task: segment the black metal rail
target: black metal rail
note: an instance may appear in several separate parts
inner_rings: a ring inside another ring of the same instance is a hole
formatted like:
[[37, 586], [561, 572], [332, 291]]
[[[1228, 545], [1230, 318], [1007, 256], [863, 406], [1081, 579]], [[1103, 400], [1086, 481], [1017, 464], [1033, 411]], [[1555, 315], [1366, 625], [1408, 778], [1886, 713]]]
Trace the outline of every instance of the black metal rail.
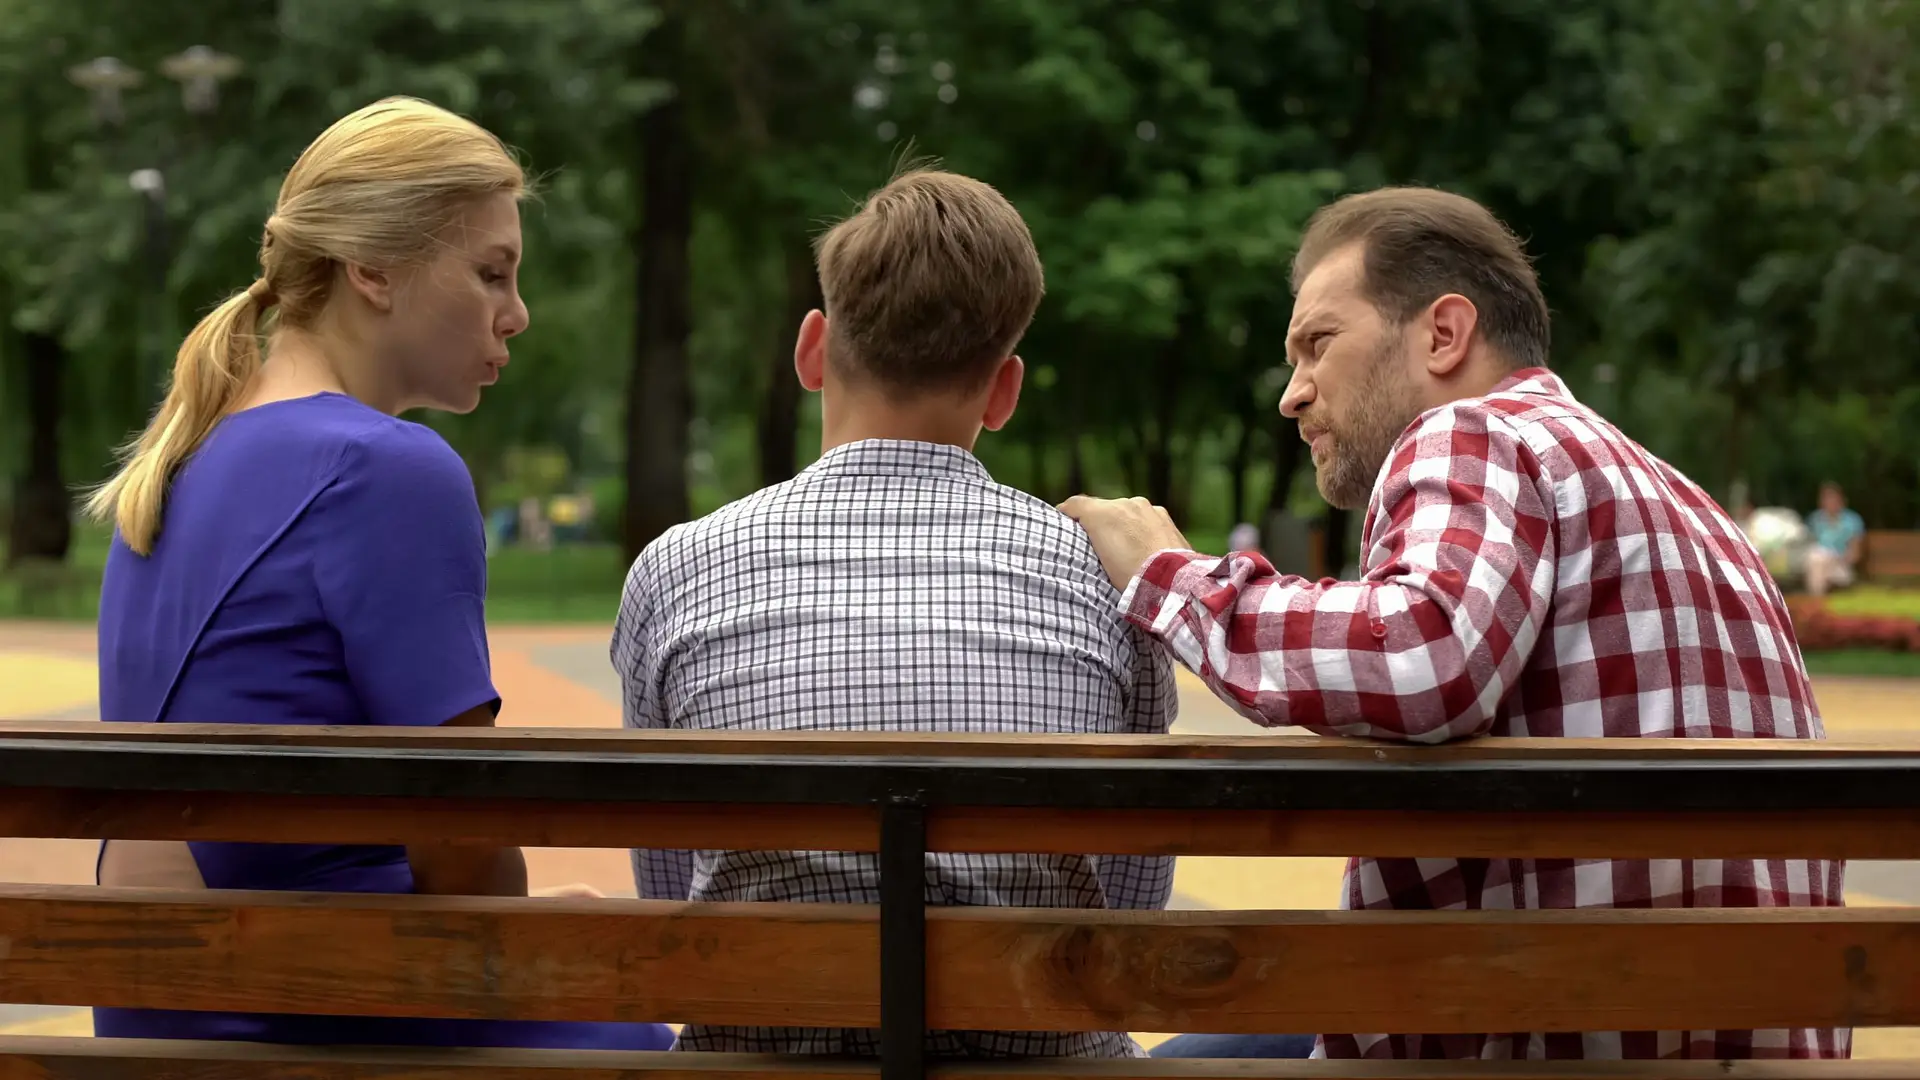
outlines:
[[310, 747], [0, 737], [0, 787], [361, 797], [788, 805], [882, 805], [905, 795], [929, 808], [968, 807], [1516, 812], [1835, 810], [1920, 809], [1920, 753], [1895, 755], [1767, 754], [1744, 758], [1640, 758], [1624, 760], [1574, 752], [1481, 760], [1180, 759], [866, 755], [786, 757], [740, 754], [643, 754], [514, 749]]

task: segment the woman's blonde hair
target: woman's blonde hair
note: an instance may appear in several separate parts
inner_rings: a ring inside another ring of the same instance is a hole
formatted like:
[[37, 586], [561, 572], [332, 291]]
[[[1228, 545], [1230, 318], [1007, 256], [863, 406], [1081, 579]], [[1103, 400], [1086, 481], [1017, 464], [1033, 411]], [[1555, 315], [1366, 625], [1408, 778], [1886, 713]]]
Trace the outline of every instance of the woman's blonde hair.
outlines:
[[346, 263], [387, 269], [428, 261], [440, 235], [473, 199], [503, 191], [519, 197], [527, 189], [524, 169], [498, 138], [476, 124], [432, 104], [411, 98], [389, 98], [367, 106], [335, 122], [302, 153], [286, 176], [260, 244], [260, 278], [205, 316], [180, 345], [166, 397], [143, 432], [124, 449], [120, 470], [92, 494], [86, 510], [99, 521], [113, 520], [124, 542], [136, 553], [150, 554], [161, 525], [168, 486], [175, 473], [235, 403], [262, 365], [261, 322], [271, 311], [277, 326], [312, 327], [329, 300], [338, 267]]

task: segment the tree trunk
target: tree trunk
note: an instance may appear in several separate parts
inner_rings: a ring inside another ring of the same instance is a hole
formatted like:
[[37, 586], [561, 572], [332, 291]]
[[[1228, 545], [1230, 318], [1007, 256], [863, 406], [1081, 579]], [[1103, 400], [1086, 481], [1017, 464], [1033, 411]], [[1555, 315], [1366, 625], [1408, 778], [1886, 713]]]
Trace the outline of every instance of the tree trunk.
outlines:
[[1273, 480], [1268, 494], [1267, 513], [1269, 517], [1285, 509], [1288, 503], [1294, 479], [1305, 448], [1294, 422], [1276, 414], [1277, 428], [1274, 433], [1275, 450]]
[[1243, 417], [1230, 461], [1231, 491], [1230, 499], [1232, 524], [1237, 525], [1248, 521], [1246, 491], [1252, 446], [1254, 423], [1252, 417]]
[[63, 383], [67, 358], [63, 345], [55, 338], [41, 333], [24, 333], [16, 336], [25, 372], [25, 393], [28, 428], [25, 470], [15, 485], [8, 540], [8, 566], [30, 559], [65, 560], [72, 540], [72, 501], [61, 471], [61, 425], [64, 409]]
[[1349, 511], [1329, 505], [1326, 516], [1323, 536], [1325, 573], [1331, 577], [1340, 577], [1348, 560], [1347, 540], [1349, 527]]
[[769, 356], [768, 383], [762, 401], [757, 427], [760, 483], [765, 487], [791, 479], [797, 471], [798, 412], [802, 393], [794, 368], [794, 351], [798, 327], [808, 313], [824, 304], [812, 253], [804, 243], [791, 243], [785, 252], [786, 298], [782, 325]]
[[1182, 375], [1191, 368], [1197, 355], [1205, 346], [1202, 315], [1191, 280], [1181, 275], [1181, 307], [1174, 336], [1163, 344], [1157, 355], [1154, 377], [1154, 437], [1147, 447], [1147, 483], [1149, 500], [1166, 508], [1176, 522], [1183, 521], [1185, 507], [1180, 505], [1174, 488], [1173, 445], [1180, 397], [1184, 387]]
[[[65, 410], [64, 381], [68, 359], [63, 345], [55, 336], [34, 332], [15, 332], [12, 344], [23, 370], [27, 434], [25, 468], [15, 482], [8, 531], [8, 567], [33, 559], [64, 561], [72, 541], [72, 498], [62, 474], [62, 428]], [[55, 185], [51, 149], [40, 123], [44, 112], [34, 95], [28, 94], [22, 103], [20, 138], [19, 178], [29, 190], [48, 190]], [[10, 287], [7, 300], [17, 303], [20, 298]]]
[[[623, 532], [627, 555], [633, 557], [669, 528], [688, 519], [689, 501], [686, 471], [691, 398], [687, 351], [691, 330], [689, 250], [693, 215], [692, 158], [683, 93], [679, 90], [639, 120], [641, 219], [631, 241], [637, 266], [635, 351], [628, 390], [626, 485]], [[643, 44], [641, 70], [679, 86], [686, 35], [683, 17], [669, 7]]]

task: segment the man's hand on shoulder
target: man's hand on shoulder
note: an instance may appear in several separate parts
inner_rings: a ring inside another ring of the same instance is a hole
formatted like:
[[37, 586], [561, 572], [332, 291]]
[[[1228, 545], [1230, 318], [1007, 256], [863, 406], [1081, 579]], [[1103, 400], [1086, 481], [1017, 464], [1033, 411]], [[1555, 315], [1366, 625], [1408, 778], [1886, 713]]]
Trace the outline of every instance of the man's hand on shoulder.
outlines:
[[1097, 499], [1082, 495], [1073, 497], [1060, 505], [1059, 509], [1080, 524], [1089, 537], [1105, 569], [1115, 586], [1123, 590], [1151, 557], [1161, 551], [1171, 549], [1186, 550], [1190, 546], [1165, 509], [1142, 498], [1119, 500]]

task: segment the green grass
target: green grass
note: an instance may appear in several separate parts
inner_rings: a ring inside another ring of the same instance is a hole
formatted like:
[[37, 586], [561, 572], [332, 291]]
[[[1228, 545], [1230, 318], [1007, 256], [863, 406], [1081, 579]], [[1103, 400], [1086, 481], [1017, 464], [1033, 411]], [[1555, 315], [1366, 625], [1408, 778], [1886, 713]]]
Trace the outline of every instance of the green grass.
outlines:
[[1920, 678], [1920, 654], [1864, 650], [1835, 650], [1831, 651], [1804, 653], [1804, 659], [1809, 672], [1816, 676], [1862, 676]]
[[1920, 589], [1867, 585], [1862, 585], [1830, 595], [1827, 599], [1828, 609], [1838, 615], [1883, 616], [1902, 616], [1920, 620]]
[[[497, 623], [609, 623], [617, 614], [626, 565], [618, 547], [610, 544], [563, 546], [545, 553], [512, 546], [498, 551], [489, 561], [488, 619]], [[98, 588], [109, 545], [109, 533], [96, 527], [80, 527], [67, 563], [61, 564], [29, 564], [0, 575], [0, 617], [90, 621], [98, 615]]]
[[544, 552], [515, 547], [501, 548], [489, 561], [488, 619], [495, 624], [577, 622], [609, 623], [617, 616], [627, 564], [617, 545], [567, 545]]
[[[494, 624], [609, 623], [617, 616], [626, 563], [616, 544], [566, 545], [544, 553], [514, 546], [500, 550], [489, 561], [488, 618]], [[108, 546], [106, 532], [85, 526], [76, 535], [74, 549], [66, 565], [22, 567], [0, 576], [0, 617], [89, 621], [97, 617], [99, 581]], [[1807, 667], [1814, 675], [1920, 677], [1920, 654], [1842, 650], [1806, 654]], [[1920, 589], [1898, 589], [1868, 585], [1830, 596], [1829, 607], [1838, 614], [1901, 615], [1920, 619]], [[1196, 535], [1189, 539], [1207, 551], [1224, 547], [1224, 536]]]

